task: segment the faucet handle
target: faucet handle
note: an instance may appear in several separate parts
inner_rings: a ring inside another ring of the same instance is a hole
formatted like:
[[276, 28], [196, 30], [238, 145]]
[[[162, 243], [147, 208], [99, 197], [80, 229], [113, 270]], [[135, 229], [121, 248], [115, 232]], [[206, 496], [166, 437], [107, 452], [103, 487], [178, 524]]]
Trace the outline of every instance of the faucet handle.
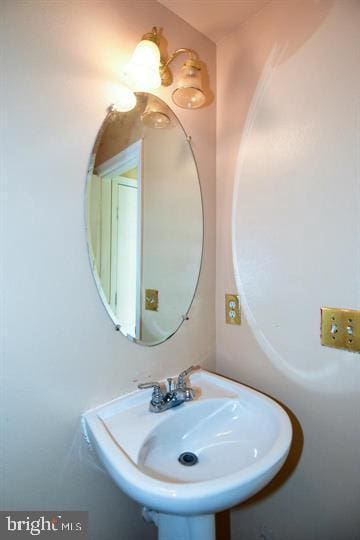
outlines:
[[138, 384], [138, 389], [146, 389], [153, 388], [152, 399], [151, 397], [151, 402], [155, 404], [159, 404], [163, 399], [164, 396], [162, 391], [161, 390], [161, 384], [158, 382], [147, 382], [149, 383], [144, 383]]
[[143, 389], [156, 388], [156, 387], [160, 388], [160, 383], [158, 382], [150, 382], [146, 383], [142, 383], [138, 384], [138, 389]]
[[179, 374], [177, 382], [177, 386], [180, 387], [184, 385], [184, 381], [187, 375], [196, 370], [201, 368], [201, 366], [199, 365], [193, 365], [191, 366]]

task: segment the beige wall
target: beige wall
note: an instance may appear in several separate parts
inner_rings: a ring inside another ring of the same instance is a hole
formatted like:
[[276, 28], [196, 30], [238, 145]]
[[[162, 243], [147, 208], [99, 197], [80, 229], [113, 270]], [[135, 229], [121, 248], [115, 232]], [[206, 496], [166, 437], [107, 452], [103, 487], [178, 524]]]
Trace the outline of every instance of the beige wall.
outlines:
[[[184, 324], [172, 339], [154, 348], [136, 346], [116, 332], [100, 300], [91, 274], [87, 252], [84, 219], [84, 192], [88, 161], [95, 138], [109, 104], [114, 100], [119, 68], [129, 56], [141, 36], [155, 24], [163, 28], [170, 51], [184, 45], [196, 49], [209, 68], [211, 82], [215, 86], [215, 45], [155, 1], [67, 1], [49, 2], [4, 0], [1, 8], [4, 92], [0, 103], [8, 102], [8, 114], [1, 119], [7, 133], [2, 148], [2, 219], [6, 218], [1, 251], [7, 277], [1, 287], [5, 294], [1, 331], [2, 385], [1, 423], [2, 463], [5, 467], [1, 477], [1, 508], [17, 509], [86, 509], [90, 511], [92, 540], [155, 538], [155, 530], [142, 522], [138, 506], [120, 492], [109, 478], [80, 453], [79, 417], [83, 411], [135, 388], [137, 381], [160, 378], [178, 372], [194, 361], [208, 367], [214, 367], [214, 305], [213, 298], [215, 254], [215, 105], [198, 111], [175, 110], [185, 128], [192, 136], [204, 195], [205, 217], [205, 255], [198, 291], [190, 313], [190, 321]], [[171, 105], [171, 89], [162, 89], [158, 94]]]
[[[256, 387], [285, 403], [297, 417], [302, 429], [296, 428], [296, 442], [287, 468], [273, 488], [232, 512], [232, 537], [247, 540], [355, 540], [360, 534], [359, 496], [360, 434], [358, 427], [360, 378], [359, 355], [320, 347], [319, 339], [319, 311], [322, 304], [360, 308], [360, 201], [359, 182], [360, 4], [354, 0], [324, 1], [275, 1], [219, 44], [217, 52], [218, 79], [217, 204], [217, 370]], [[239, 286], [244, 315], [242, 327], [224, 326], [224, 293], [236, 290]], [[232, 250], [237, 274], [235, 282]]]

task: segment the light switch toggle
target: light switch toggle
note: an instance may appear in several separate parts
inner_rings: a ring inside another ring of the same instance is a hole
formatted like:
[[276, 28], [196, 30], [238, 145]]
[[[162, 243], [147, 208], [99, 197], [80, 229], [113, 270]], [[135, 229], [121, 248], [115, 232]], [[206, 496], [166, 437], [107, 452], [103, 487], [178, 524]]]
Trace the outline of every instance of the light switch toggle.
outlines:
[[349, 325], [346, 328], [347, 333], [349, 336], [353, 336], [353, 327]]
[[331, 334], [333, 335], [337, 333], [338, 331], [337, 325], [334, 323], [332, 323], [331, 326]]

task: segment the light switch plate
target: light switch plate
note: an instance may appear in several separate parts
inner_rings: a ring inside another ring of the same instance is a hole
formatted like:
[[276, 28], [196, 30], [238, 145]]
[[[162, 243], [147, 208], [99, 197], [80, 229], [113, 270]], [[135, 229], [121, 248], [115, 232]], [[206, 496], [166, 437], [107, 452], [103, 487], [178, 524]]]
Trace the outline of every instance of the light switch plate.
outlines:
[[159, 299], [159, 295], [158, 290], [152, 289], [146, 289], [145, 292], [145, 310], [158, 311]]
[[325, 346], [344, 349], [354, 352], [360, 352], [360, 310], [346, 309], [339, 308], [323, 307], [321, 310], [321, 344]]
[[225, 314], [226, 324], [239, 325], [241, 324], [240, 305], [238, 295], [234, 294], [225, 294]]

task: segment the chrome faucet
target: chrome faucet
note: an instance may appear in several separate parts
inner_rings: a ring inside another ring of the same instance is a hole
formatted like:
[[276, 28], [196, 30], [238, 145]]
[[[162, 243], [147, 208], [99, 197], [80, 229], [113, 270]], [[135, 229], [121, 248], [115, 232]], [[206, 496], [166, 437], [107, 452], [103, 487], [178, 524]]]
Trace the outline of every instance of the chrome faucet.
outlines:
[[170, 408], [178, 406], [187, 401], [194, 400], [194, 391], [191, 387], [187, 385], [187, 378], [189, 374], [195, 370], [200, 368], [200, 366], [190, 366], [189, 368], [180, 373], [177, 379], [167, 378], [168, 386], [168, 390], [162, 383], [156, 382], [143, 383], [138, 385], [138, 389], [144, 389], [153, 388], [153, 391], [149, 407], [150, 412], [154, 412], [156, 413], [163, 412]]

